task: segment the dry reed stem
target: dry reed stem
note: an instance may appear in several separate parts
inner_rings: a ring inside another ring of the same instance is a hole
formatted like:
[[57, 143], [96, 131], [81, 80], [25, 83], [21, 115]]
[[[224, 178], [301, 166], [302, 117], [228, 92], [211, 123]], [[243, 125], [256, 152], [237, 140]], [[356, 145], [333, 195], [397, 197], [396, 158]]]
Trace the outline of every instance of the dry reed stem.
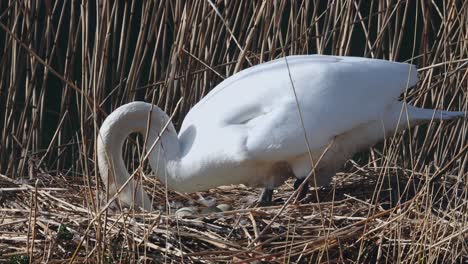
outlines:
[[[459, 0], [437, 1], [361, 1], [246, 1], [101, 1], [93, 2], [72, 0], [51, 2], [0, 0], [0, 174], [0, 259], [4, 261], [15, 255], [24, 255], [45, 262], [74, 260], [70, 253], [76, 251], [75, 261], [103, 262], [107, 261], [240, 262], [259, 260], [274, 262], [447, 262], [467, 261], [468, 193], [467, 189], [468, 165], [467, 145], [468, 131], [467, 121], [432, 123], [397, 135], [348, 162], [343, 173], [336, 177], [334, 186], [315, 190], [311, 204], [300, 205], [289, 202], [295, 194], [287, 183], [276, 195], [286, 201], [267, 208], [249, 208], [241, 198], [254, 194], [255, 190], [238, 187], [219, 188], [205, 194], [235, 206], [234, 210], [223, 215], [198, 215], [192, 219], [175, 219], [169, 212], [187, 203], [197, 203], [198, 196], [170, 192], [160, 183], [148, 180], [149, 189], [160, 213], [143, 214], [133, 211], [116, 214], [101, 210], [100, 200], [104, 197], [95, 166], [95, 142], [99, 126], [106, 114], [124, 103], [136, 100], [152, 102], [173, 115], [175, 127], [179, 127], [187, 111], [223, 79], [246, 67], [287, 55], [312, 53], [363, 56], [408, 62], [419, 65], [419, 86], [404, 93], [402, 99], [413, 105], [468, 112], [468, 2]], [[148, 168], [140, 151], [145, 139], [137, 136], [125, 145], [125, 159], [130, 171]], [[58, 229], [62, 223], [73, 236], [70, 240], [63, 239]], [[174, 112], [181, 97], [180, 111]]]

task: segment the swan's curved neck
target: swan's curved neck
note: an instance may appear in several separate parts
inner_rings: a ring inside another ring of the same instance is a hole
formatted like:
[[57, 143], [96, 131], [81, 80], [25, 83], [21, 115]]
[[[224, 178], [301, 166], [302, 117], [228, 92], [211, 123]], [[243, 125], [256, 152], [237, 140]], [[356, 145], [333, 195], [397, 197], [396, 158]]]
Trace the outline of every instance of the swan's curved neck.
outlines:
[[[150, 104], [142, 102], [133, 102], [120, 107], [110, 114], [106, 119], [100, 129], [98, 137], [98, 164], [101, 176], [109, 191], [109, 195], [114, 195], [121, 186], [126, 183], [130, 176], [125, 166], [122, 156], [122, 148], [126, 138], [132, 133], [138, 132], [145, 136], [146, 140], [146, 150], [151, 152], [149, 156], [149, 161], [153, 170], [160, 178], [162, 182], [172, 186], [176, 185], [175, 171], [179, 163], [180, 155], [180, 147], [176, 131], [170, 122], [165, 131], [161, 135], [161, 130], [169, 122], [169, 117], [159, 108]], [[151, 209], [151, 203], [141, 186], [136, 180], [131, 180], [119, 195], [120, 201], [125, 206], [131, 206], [135, 204], [149, 210]], [[159, 136], [161, 136], [157, 144], [153, 146]]]

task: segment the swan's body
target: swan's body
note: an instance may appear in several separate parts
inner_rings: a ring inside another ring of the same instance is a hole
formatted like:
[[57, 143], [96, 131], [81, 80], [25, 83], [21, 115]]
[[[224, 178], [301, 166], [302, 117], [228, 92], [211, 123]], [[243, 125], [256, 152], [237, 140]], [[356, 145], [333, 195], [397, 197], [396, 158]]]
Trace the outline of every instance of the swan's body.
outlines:
[[[293, 56], [287, 58], [290, 74], [284, 58], [255, 66], [240, 72], [222, 82], [189, 111], [183, 123], [178, 136], [173, 126], [169, 126], [149, 158], [150, 165], [160, 179], [172, 189], [182, 192], [200, 191], [231, 184], [245, 184], [250, 186], [272, 188], [280, 185], [289, 177], [305, 178], [312, 169], [308, 149], [309, 144], [313, 160], [317, 161], [327, 147], [328, 149], [315, 170], [318, 185], [329, 183], [333, 174], [349, 158], [358, 151], [369, 147], [388, 136], [407, 127], [439, 119], [448, 119], [463, 116], [463, 112], [436, 111], [408, 106], [398, 100], [400, 94], [408, 87], [415, 85], [418, 79], [415, 65], [363, 58], [349, 57], [317, 56]], [[118, 108], [103, 122], [98, 139], [99, 170], [112, 195], [129, 177], [122, 159], [121, 149], [125, 138], [132, 132], [146, 133], [148, 114], [152, 111], [147, 147], [150, 147], [169, 118], [158, 107], [142, 102], [134, 102]], [[148, 197], [133, 182], [118, 196], [124, 205], [136, 204], [147, 209], [151, 208]], [[297, 98], [297, 102], [291, 83], [292, 78]], [[302, 115], [303, 125], [301, 121], [298, 104]]]

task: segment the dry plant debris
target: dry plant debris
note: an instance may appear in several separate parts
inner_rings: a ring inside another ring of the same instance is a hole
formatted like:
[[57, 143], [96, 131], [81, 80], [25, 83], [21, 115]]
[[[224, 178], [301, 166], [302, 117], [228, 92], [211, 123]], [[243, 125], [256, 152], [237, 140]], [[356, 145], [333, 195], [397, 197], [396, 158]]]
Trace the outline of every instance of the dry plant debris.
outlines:
[[[407, 182], [395, 180], [397, 176], [381, 178], [380, 183], [375, 171], [361, 169], [355, 173], [345, 173], [335, 176], [335, 185], [315, 190], [301, 203], [289, 203], [280, 215], [276, 216], [293, 190], [290, 181], [275, 193], [276, 200], [274, 205], [266, 207], [256, 207], [249, 201], [254, 199], [257, 191], [240, 186], [223, 187], [201, 194], [219, 203], [232, 204], [233, 210], [221, 213], [199, 214], [183, 218], [174, 216], [175, 210], [183, 206], [200, 206], [198, 195], [167, 192], [159, 183], [147, 182], [155, 203], [161, 209], [146, 213], [130, 210], [108, 212], [92, 223], [96, 213], [89, 205], [89, 190], [85, 183], [69, 177], [55, 177], [47, 174], [39, 175], [35, 182], [16, 182], [2, 175], [0, 179], [1, 219], [0, 226], [2, 231], [0, 235], [1, 261], [10, 261], [19, 257], [27, 257], [36, 261], [49, 262], [61, 261], [92, 262], [96, 259], [113, 262], [145, 261], [177, 263], [251, 263], [256, 261], [273, 263], [358, 262], [373, 263], [387, 261], [398, 261], [408, 263], [425, 259], [429, 262], [466, 261], [468, 232], [466, 222], [466, 212], [467, 200], [459, 201], [449, 200], [449, 192], [467, 193], [466, 188], [457, 183], [441, 185], [425, 183], [417, 178]], [[383, 185], [378, 196], [374, 198], [376, 186]], [[268, 226], [262, 237], [258, 235]], [[399, 200], [394, 197], [407, 197]]]

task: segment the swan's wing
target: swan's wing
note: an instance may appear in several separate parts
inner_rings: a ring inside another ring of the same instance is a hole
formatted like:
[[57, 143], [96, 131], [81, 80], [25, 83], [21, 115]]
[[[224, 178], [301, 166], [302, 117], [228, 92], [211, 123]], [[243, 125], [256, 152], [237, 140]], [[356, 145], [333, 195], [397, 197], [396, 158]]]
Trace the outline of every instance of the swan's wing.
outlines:
[[290, 71], [297, 97], [294, 96], [287, 68], [283, 68], [283, 74], [279, 70], [270, 76], [283, 80], [283, 86], [272, 90], [283, 99], [269, 100], [268, 93], [259, 98], [258, 102], [263, 104], [262, 111], [256, 111], [258, 115], [249, 119], [245, 126], [247, 132], [246, 147], [250, 157], [257, 159], [275, 160], [289, 158], [307, 153], [306, 137], [312, 151], [321, 150], [335, 137], [363, 124], [384, 118], [389, 107], [397, 103], [399, 95], [409, 86], [415, 85], [417, 81], [416, 68], [412, 65], [359, 58], [341, 57], [334, 61], [317, 62], [309, 57], [292, 58], [288, 61]]
[[[231, 76], [220, 83], [198, 102], [187, 114], [182, 124], [181, 131], [192, 124], [201, 122], [206, 123], [202, 120], [209, 118], [211, 123], [223, 122], [223, 123], [240, 120], [245, 116], [254, 115], [258, 112], [259, 114], [263, 112], [260, 108], [269, 107], [274, 107], [274, 100], [290, 94], [290, 80], [287, 73], [287, 69], [284, 58], [281, 58], [245, 69]], [[314, 55], [305, 55], [301, 56], [292, 56], [288, 57], [289, 64], [294, 65], [313, 64], [317, 65], [322, 64], [333, 64], [341, 61], [341, 57]]]
[[[287, 58], [287, 64], [284, 58], [249, 68], [227, 79], [206, 96], [187, 116], [182, 127], [192, 124], [223, 126], [234, 126], [242, 130], [245, 137], [244, 144], [250, 158], [276, 160], [307, 153], [305, 138], [306, 134], [312, 150], [322, 148], [327, 145], [330, 139], [364, 123], [381, 118], [389, 107], [397, 102], [399, 96], [404, 89], [415, 84], [417, 80], [416, 68], [412, 65], [364, 58], [323, 56], [294, 56]], [[302, 122], [299, 114], [298, 105], [302, 114]], [[292, 78], [294, 90], [291, 83]]]

